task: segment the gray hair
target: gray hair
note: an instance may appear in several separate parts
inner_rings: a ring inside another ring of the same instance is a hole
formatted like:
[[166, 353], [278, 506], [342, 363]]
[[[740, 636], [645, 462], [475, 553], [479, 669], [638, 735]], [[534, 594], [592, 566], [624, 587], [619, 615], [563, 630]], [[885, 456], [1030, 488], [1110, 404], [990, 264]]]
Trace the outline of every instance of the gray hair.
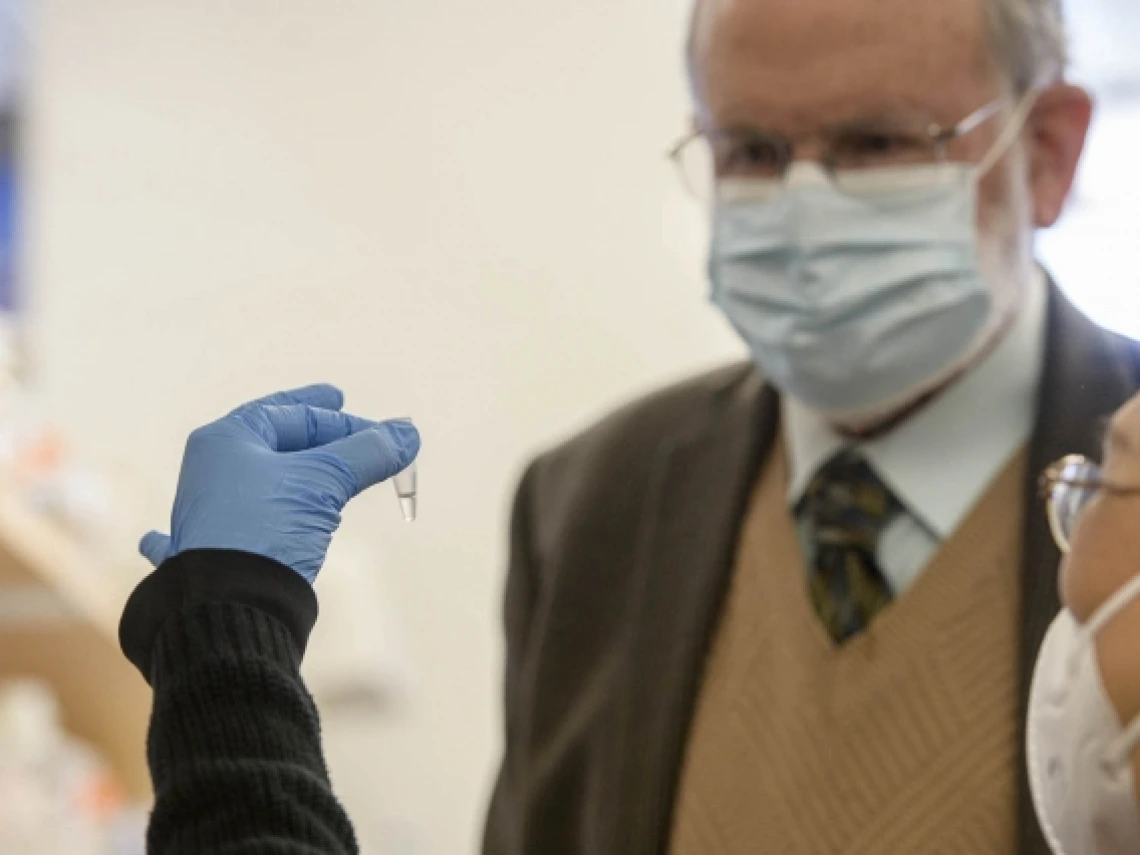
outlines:
[[1034, 88], [1056, 81], [1063, 73], [1068, 63], [1068, 45], [1060, 0], [986, 0], [990, 26], [991, 49], [998, 66], [1004, 71], [1017, 95], [1022, 95]]
[[[1060, 0], [984, 0], [990, 24], [991, 52], [999, 68], [1007, 77], [1016, 95], [1023, 95], [1036, 87], [1050, 84], [1063, 75], [1068, 63], [1068, 43]], [[695, 0], [689, 32], [688, 57], [692, 63], [701, 20], [701, 9], [706, 0]]]

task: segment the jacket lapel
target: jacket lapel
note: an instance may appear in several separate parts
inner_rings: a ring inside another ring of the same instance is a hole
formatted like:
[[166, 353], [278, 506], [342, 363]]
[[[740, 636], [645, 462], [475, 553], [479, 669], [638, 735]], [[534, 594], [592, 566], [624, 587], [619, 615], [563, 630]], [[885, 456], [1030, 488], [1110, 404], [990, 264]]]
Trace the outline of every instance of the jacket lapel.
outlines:
[[659, 855], [665, 851], [685, 745], [707, 653], [729, 582], [736, 539], [756, 471], [771, 445], [778, 420], [778, 397], [750, 370], [728, 388], [721, 389], [694, 427], [658, 449], [658, 460], [641, 527], [635, 568], [641, 593], [632, 623], [629, 653], [613, 710], [616, 717], [611, 757], [615, 794], [608, 807], [608, 841], [612, 855]]
[[1047, 325], [1046, 353], [1028, 473], [1022, 577], [1022, 630], [1019, 657], [1020, 704], [1019, 721], [1019, 821], [1022, 855], [1047, 855], [1051, 852], [1039, 828], [1030, 796], [1025, 758], [1025, 725], [1030, 685], [1036, 658], [1048, 627], [1060, 609], [1057, 582], [1059, 552], [1055, 547], [1037, 489], [1037, 476], [1050, 463], [1068, 453], [1080, 453], [1099, 460], [1103, 426], [1107, 418], [1137, 391], [1136, 346], [1097, 327], [1074, 307], [1056, 287], [1052, 285]]

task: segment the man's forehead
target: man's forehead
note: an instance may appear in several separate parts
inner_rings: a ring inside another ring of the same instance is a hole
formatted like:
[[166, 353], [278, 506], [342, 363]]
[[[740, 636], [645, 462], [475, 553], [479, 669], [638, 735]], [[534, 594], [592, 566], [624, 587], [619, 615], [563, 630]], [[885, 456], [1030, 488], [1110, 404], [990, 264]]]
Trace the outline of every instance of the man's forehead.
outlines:
[[822, 110], [838, 116], [870, 109], [906, 108], [909, 102], [942, 101], [951, 113], [978, 97], [971, 87], [991, 75], [985, 0], [940, 0], [926, 3], [913, 0], [701, 0], [695, 13], [692, 48], [695, 83], [705, 107], [718, 116], [726, 112], [770, 112], [789, 115], [799, 109], [810, 117]]
[[854, 40], [881, 39], [888, 42], [895, 35], [916, 37], [928, 32], [936, 32], [950, 39], [964, 39], [972, 42], [985, 35], [988, 19], [985, 0], [939, 0], [935, 2], [917, 2], [913, 0], [695, 0], [694, 29], [697, 42], [714, 32], [728, 31], [749, 40], [767, 33], [776, 41], [808, 33], [828, 34], [847, 33]]

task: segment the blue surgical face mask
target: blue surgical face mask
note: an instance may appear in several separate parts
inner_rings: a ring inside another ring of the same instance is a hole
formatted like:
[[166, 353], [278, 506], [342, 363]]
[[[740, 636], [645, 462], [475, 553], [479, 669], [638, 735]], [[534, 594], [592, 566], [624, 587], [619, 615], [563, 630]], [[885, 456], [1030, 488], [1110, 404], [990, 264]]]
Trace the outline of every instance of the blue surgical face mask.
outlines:
[[807, 405], [824, 413], [864, 413], [898, 400], [937, 377], [971, 348], [991, 317], [994, 299], [979, 267], [977, 227], [977, 187], [980, 178], [1004, 152], [1022, 123], [1017, 121], [981, 165], [949, 163], [875, 170], [860, 176], [860, 193], [837, 189], [818, 166], [796, 163], [788, 180], [778, 185], [721, 183], [715, 205], [710, 270], [713, 299], [752, 350], [754, 361], [772, 384]]

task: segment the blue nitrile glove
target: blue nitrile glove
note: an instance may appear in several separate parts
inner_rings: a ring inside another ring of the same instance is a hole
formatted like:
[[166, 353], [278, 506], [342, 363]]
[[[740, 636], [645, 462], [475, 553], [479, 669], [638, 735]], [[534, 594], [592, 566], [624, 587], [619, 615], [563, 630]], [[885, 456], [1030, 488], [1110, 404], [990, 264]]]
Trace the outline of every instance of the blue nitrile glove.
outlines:
[[345, 505], [360, 492], [397, 474], [417, 457], [420, 442], [417, 430], [407, 421], [378, 423], [340, 412], [344, 395], [332, 385], [317, 385], [274, 395], [245, 405], [191, 434], [186, 448], [172, 516], [172, 537], [152, 532], [143, 538], [139, 550], [155, 566], [182, 552], [197, 549], [239, 550], [268, 557], [291, 568], [312, 584], [317, 577]]

